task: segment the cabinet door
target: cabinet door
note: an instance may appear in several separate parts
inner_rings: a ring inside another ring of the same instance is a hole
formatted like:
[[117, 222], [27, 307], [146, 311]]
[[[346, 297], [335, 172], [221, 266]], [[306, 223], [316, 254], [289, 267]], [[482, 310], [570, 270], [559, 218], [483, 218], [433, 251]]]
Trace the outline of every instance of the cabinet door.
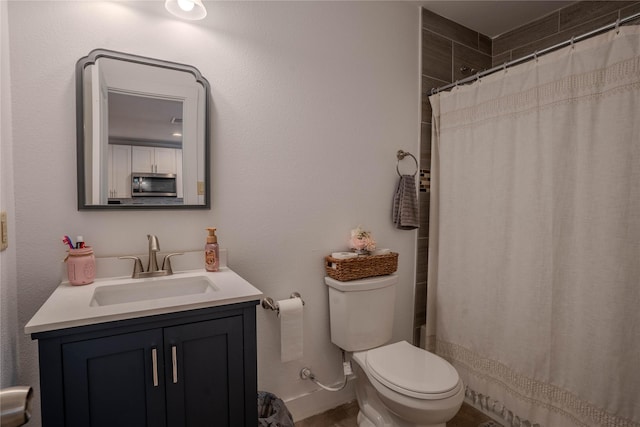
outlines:
[[134, 146], [132, 149], [132, 172], [145, 173], [155, 173], [155, 152], [153, 147]]
[[[168, 427], [232, 426], [237, 427], [246, 425], [245, 415], [243, 329], [243, 323], [241, 315], [168, 328], [164, 329], [165, 346], [167, 403], [167, 417]], [[251, 425], [255, 426], [255, 419]]]
[[165, 413], [165, 395], [163, 370], [162, 329], [150, 330], [66, 344], [62, 346], [64, 379], [65, 427], [147, 427], [166, 426]]
[[111, 167], [109, 170], [109, 176], [111, 192], [110, 197], [121, 198], [131, 198], [131, 146], [123, 145], [110, 145], [111, 159]]
[[170, 173], [174, 174], [177, 172], [176, 167], [176, 149], [166, 148], [155, 148], [155, 173]]

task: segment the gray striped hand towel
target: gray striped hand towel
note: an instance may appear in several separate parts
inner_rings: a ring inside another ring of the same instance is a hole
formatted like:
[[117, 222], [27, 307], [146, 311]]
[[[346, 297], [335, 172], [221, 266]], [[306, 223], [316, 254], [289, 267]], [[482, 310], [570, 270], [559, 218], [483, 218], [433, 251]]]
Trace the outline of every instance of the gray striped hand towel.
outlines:
[[393, 200], [393, 208], [392, 219], [395, 227], [399, 229], [409, 230], [419, 228], [419, 207], [416, 194], [415, 176], [411, 175], [401, 175]]

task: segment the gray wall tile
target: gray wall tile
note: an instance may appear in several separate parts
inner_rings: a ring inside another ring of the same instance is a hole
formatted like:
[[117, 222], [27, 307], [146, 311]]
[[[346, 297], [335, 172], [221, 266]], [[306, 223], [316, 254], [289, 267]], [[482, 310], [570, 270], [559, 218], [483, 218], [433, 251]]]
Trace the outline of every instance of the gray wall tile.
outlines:
[[427, 286], [426, 282], [420, 282], [415, 284], [415, 293], [416, 297], [414, 301], [414, 325], [419, 326], [425, 323], [426, 319], [426, 306]]
[[[420, 219], [419, 238], [429, 238], [429, 220], [430, 198], [430, 192], [419, 192], [419, 205]], [[427, 259], [419, 261], [426, 263]]]
[[492, 57], [492, 66], [495, 67], [495, 66], [502, 65], [506, 62], [512, 61], [512, 57], [510, 49], [509, 51], [503, 53]]
[[417, 259], [421, 261], [417, 263], [416, 274], [416, 283], [422, 282], [426, 282], [427, 280], [428, 240], [427, 238], [418, 238]]
[[506, 33], [493, 39], [493, 54], [497, 55], [515, 47], [531, 43], [539, 39], [558, 32], [558, 26], [559, 14], [555, 13], [546, 17], [528, 24]]
[[624, 8], [620, 10], [620, 17], [623, 18], [627, 16], [630, 16], [635, 14], [640, 13], [640, 1], [638, 1], [633, 3], [633, 5]]
[[422, 11], [422, 28], [427, 29], [459, 43], [464, 44], [477, 50], [479, 46], [479, 33], [441, 16], [423, 8]]
[[634, 1], [581, 1], [566, 7], [560, 10], [559, 30], [562, 31], [582, 24], [586, 22], [618, 10], [625, 7], [632, 5]]
[[421, 169], [431, 169], [431, 135], [432, 129], [430, 123], [421, 123], [421, 134], [420, 161], [420, 165]]
[[[457, 43], [454, 43], [453, 52], [453, 77], [454, 81], [468, 77], [475, 73], [486, 69], [491, 68], [492, 59], [491, 56]], [[461, 70], [463, 66], [467, 67], [470, 71], [463, 73]]]
[[[640, 13], [640, 2], [637, 2], [633, 5], [620, 10], [620, 18], [624, 18], [635, 14]], [[640, 18], [634, 20], [629, 22], [628, 25], [639, 25], [640, 23]]]
[[[622, 17], [640, 12], [640, 1], [583, 1], [575, 3], [556, 12], [558, 16], [558, 30], [546, 35], [530, 30], [534, 28], [540, 29], [541, 25], [536, 21], [523, 27], [516, 29], [493, 40], [493, 48], [494, 56], [492, 61], [494, 66], [504, 63], [507, 53], [511, 55], [509, 61], [568, 40], [573, 36], [577, 36], [615, 21], [618, 14]], [[522, 36], [521, 31], [531, 31], [537, 35], [528, 39]], [[540, 20], [550, 19], [547, 17]]]
[[492, 55], [492, 42], [491, 38], [482, 34], [479, 34], [479, 45], [478, 50], [479, 50], [484, 53], [490, 55]]
[[423, 29], [422, 34], [422, 58], [423, 56], [422, 73], [427, 76], [447, 82], [451, 82], [452, 76], [452, 41], [429, 31]]
[[606, 25], [613, 22], [617, 19], [618, 13], [614, 12], [609, 14], [563, 31], [530, 44], [528, 44], [512, 50], [512, 58], [519, 58], [535, 52], [536, 50], [540, 50], [571, 39], [572, 36], [577, 36]]
[[440, 80], [436, 79], [423, 75], [422, 78], [422, 117], [421, 121], [424, 123], [431, 123], [431, 118], [432, 112], [431, 105], [428, 98], [431, 94], [431, 88], [437, 88], [443, 86], [447, 84], [447, 82]]

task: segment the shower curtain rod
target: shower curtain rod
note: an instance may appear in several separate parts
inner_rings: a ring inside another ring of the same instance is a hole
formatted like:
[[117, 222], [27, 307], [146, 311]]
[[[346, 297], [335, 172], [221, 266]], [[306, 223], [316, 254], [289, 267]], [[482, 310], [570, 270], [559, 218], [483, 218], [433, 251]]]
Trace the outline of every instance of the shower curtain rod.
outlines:
[[446, 85], [431, 90], [432, 95], [452, 88], [462, 84], [468, 83], [490, 74], [527, 61], [538, 57], [542, 55], [566, 46], [609, 30], [614, 28], [618, 29], [620, 25], [638, 18], [640, 18], [640, 12], [621, 19], [620, 18], [612, 23], [583, 34], [572, 38], [560, 43], [540, 50], [528, 55], [506, 62], [502, 65], [496, 66], [487, 70], [481, 71], [473, 75]]

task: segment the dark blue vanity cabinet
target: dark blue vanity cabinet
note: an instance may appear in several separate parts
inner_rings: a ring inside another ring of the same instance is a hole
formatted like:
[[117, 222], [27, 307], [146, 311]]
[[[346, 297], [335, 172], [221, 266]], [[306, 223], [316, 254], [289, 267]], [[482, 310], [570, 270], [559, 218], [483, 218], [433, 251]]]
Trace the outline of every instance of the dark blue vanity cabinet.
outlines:
[[231, 305], [166, 314], [32, 334], [32, 338], [39, 340], [39, 349], [43, 427], [142, 427], [257, 426], [257, 404], [256, 329], [255, 306], [258, 300]]

